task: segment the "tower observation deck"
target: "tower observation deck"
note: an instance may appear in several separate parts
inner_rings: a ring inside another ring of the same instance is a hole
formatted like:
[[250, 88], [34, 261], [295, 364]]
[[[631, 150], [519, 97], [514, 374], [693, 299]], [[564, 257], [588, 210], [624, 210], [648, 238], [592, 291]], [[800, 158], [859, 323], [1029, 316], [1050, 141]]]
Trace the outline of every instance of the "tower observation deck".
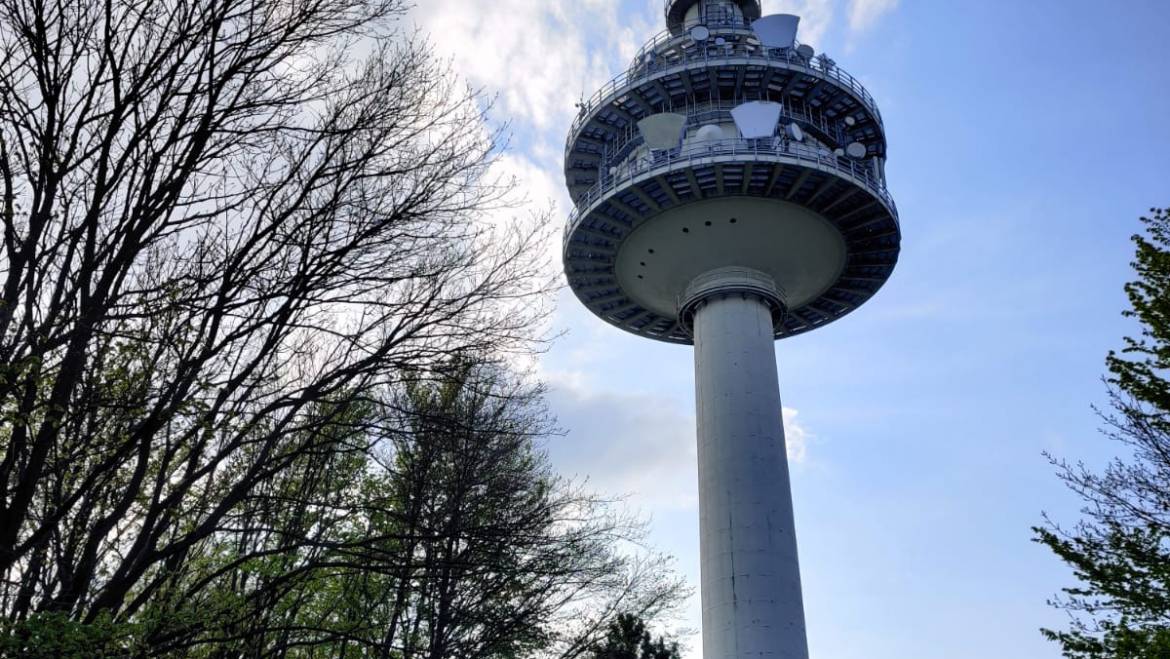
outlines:
[[818, 328], [861, 306], [891, 277], [901, 247], [898, 213], [885, 181], [886, 137], [879, 108], [865, 88], [831, 59], [796, 41], [799, 17], [787, 15], [762, 16], [759, 0], [666, 0], [666, 29], [641, 48], [628, 68], [581, 105], [565, 147], [565, 179], [575, 206], [564, 234], [564, 267], [571, 289], [587, 308], [616, 327], [648, 338], [695, 346], [704, 659], [778, 658], [807, 659], [803, 608], [773, 340]]

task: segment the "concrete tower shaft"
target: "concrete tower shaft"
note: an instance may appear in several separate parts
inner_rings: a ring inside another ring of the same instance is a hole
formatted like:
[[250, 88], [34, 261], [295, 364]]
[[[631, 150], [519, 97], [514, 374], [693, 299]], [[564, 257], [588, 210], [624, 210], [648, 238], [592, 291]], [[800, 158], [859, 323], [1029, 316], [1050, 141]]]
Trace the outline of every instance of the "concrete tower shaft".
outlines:
[[694, 332], [698, 435], [701, 577], [704, 658], [712, 659], [808, 659], [797, 548], [773, 339], [775, 319], [780, 311], [779, 296], [768, 276], [754, 271], [728, 267], [697, 278], [687, 304]]

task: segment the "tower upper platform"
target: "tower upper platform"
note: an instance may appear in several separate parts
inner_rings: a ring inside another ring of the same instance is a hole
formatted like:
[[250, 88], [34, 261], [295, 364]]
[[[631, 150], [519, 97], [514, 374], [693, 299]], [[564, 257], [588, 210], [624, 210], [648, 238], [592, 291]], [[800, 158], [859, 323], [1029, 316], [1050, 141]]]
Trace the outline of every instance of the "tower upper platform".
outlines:
[[[735, 18], [744, 19], [749, 23], [761, 17], [761, 3], [757, 0], [735, 0], [729, 4], [734, 5], [738, 12], [728, 11], [729, 7], [709, 0], [665, 0], [665, 15], [668, 28], [672, 34], [681, 34], [689, 24], [712, 23]], [[711, 12], [706, 11], [709, 7], [714, 8]]]
[[648, 41], [625, 71], [583, 103], [566, 141], [565, 176], [575, 207], [565, 232], [564, 261], [568, 282], [580, 300], [599, 317], [625, 330], [667, 342], [691, 343], [691, 335], [679, 313], [685, 291], [695, 278], [716, 268], [745, 267], [764, 273], [777, 282], [783, 300], [775, 332], [777, 339], [819, 327], [854, 310], [871, 297], [891, 275], [899, 254], [901, 237], [897, 209], [885, 181], [886, 135], [879, 108], [869, 92], [831, 59], [796, 41], [797, 16], [761, 16], [757, 0], [672, 0], [666, 3], [667, 30]]

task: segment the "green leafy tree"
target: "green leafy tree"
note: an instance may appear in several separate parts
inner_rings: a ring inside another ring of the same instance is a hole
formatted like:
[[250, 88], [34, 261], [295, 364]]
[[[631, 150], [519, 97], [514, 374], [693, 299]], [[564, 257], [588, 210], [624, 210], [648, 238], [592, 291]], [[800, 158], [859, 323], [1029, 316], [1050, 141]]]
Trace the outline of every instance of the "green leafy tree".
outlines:
[[642, 542], [643, 527], [602, 500], [556, 477], [536, 442], [554, 430], [539, 385], [529, 384], [497, 365], [458, 359], [454, 365], [414, 374], [380, 400], [349, 407], [350, 415], [337, 417], [327, 433], [315, 426], [318, 450], [304, 454], [239, 505], [228, 528], [196, 548], [180, 570], [152, 595], [140, 618], [147, 654], [163, 656], [399, 657], [427, 658], [582, 657], [620, 611], [633, 610], [653, 621], [672, 610], [686, 594], [682, 582], [670, 573], [668, 559], [646, 551], [627, 551]]
[[1069, 530], [1050, 522], [1035, 529], [1036, 541], [1046, 546], [1072, 567], [1080, 584], [1065, 589], [1053, 604], [1073, 614], [1068, 630], [1043, 630], [1044, 635], [1060, 644], [1066, 657], [1081, 659], [1149, 659], [1170, 657], [1170, 377], [1170, 211], [1152, 208], [1150, 217], [1141, 218], [1147, 231], [1133, 237], [1137, 252], [1132, 265], [1138, 277], [1126, 286], [1131, 308], [1124, 313], [1142, 325], [1138, 337], [1126, 337], [1122, 351], [1109, 353], [1107, 361], [1111, 411], [1102, 414], [1106, 434], [1124, 446], [1130, 455], [1113, 461], [1101, 471], [1054, 460], [1063, 481], [1084, 500], [1083, 519]]
[[637, 615], [626, 613], [620, 615], [609, 624], [605, 638], [592, 652], [591, 659], [681, 659], [677, 643], [668, 641], [663, 637], [653, 638], [646, 626], [646, 622]]
[[543, 402], [543, 390], [497, 365], [459, 360], [438, 374], [410, 382], [387, 401], [381, 428], [383, 439], [372, 452], [381, 468], [368, 472], [361, 487], [365, 522], [357, 537], [324, 560], [333, 565], [355, 562], [362, 569], [337, 572], [294, 597], [303, 605], [287, 626], [335, 634], [361, 656], [439, 658], [450, 657], [576, 657], [595, 642], [600, 631], [623, 610], [632, 609], [653, 620], [674, 609], [685, 594], [684, 584], [670, 573], [665, 557], [627, 552], [643, 539], [643, 525], [613, 509], [611, 504], [556, 477], [536, 442], [555, 430]]

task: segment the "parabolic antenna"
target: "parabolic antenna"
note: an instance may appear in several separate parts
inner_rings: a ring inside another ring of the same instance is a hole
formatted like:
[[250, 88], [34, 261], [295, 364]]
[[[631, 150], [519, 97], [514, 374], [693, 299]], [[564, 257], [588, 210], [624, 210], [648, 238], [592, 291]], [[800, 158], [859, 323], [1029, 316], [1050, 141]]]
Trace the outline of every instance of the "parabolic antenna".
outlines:
[[792, 139], [799, 142], [803, 141], [804, 137], [803, 132], [799, 125], [795, 123], [791, 123], [786, 128], [787, 135]]
[[691, 38], [696, 42], [705, 42], [710, 36], [710, 31], [705, 25], [698, 25], [691, 29], [690, 34]]
[[717, 125], [709, 124], [701, 127], [697, 132], [695, 137], [696, 141], [716, 141], [720, 140], [724, 137], [722, 128]]
[[765, 138], [773, 136], [781, 115], [782, 105], [776, 102], [762, 101], [752, 101], [738, 106], [731, 111], [732, 116], [742, 136], [747, 139], [760, 138]]
[[645, 118], [638, 122], [638, 128], [647, 146], [654, 150], [672, 149], [679, 146], [683, 129], [686, 123], [686, 116], [678, 113], [658, 113]]
[[840, 148], [838, 148], [834, 150], [834, 155], [839, 158], [845, 156], [846, 154], [845, 150]]
[[850, 157], [856, 159], [864, 158], [867, 152], [867, 148], [864, 144], [857, 142], [852, 142], [846, 148], [846, 154]]
[[763, 45], [768, 48], [793, 48], [800, 18], [794, 15], [784, 14], [775, 14], [760, 18], [752, 23], [752, 28]]
[[850, 115], [846, 115], [844, 118], [844, 122], [847, 126], [852, 127], [856, 125], [856, 119]]
[[797, 47], [797, 53], [802, 57], [807, 59], [811, 59], [815, 54], [815, 50], [810, 46], [806, 44], [803, 44]]

